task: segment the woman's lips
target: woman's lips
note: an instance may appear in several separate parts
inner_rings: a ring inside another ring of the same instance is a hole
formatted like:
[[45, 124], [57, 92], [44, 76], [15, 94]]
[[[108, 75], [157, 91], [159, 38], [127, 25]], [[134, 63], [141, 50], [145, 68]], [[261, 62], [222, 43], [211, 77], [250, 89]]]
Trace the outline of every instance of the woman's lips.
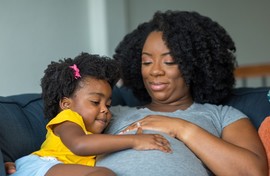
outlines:
[[150, 83], [150, 86], [151, 90], [156, 91], [160, 91], [164, 90], [167, 86], [167, 84], [163, 83]]

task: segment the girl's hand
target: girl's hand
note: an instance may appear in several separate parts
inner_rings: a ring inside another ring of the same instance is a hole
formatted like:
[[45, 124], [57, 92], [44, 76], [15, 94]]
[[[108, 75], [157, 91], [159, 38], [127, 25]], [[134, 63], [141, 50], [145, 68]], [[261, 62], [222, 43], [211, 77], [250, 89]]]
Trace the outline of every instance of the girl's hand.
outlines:
[[123, 134], [131, 130], [136, 130], [138, 129], [138, 125], [144, 130], [152, 130], [161, 132], [166, 133], [172, 137], [175, 138], [179, 132], [179, 130], [178, 130], [180, 126], [179, 122], [182, 120], [166, 116], [156, 115], [150, 115], [132, 124], [128, 127], [119, 133], [122, 134]]
[[161, 135], [159, 134], [143, 134], [143, 131], [141, 127], [137, 125], [137, 131], [135, 135], [133, 135], [134, 140], [134, 144], [133, 149], [138, 150], [159, 150], [167, 153], [171, 153], [172, 152], [169, 141]]
[[16, 172], [16, 167], [14, 162], [5, 162], [5, 167], [6, 173], [9, 174], [7, 175], [12, 174]]

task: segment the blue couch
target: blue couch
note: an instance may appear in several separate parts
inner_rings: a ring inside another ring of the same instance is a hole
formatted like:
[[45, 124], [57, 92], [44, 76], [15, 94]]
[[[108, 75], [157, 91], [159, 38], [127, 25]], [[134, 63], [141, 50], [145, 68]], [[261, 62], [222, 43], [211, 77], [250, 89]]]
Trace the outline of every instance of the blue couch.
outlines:
[[[20, 157], [28, 154], [38, 149], [43, 141], [46, 133], [45, 127], [47, 122], [43, 116], [43, 103], [40, 94], [19, 94], [21, 95], [16, 95], [4, 97], [0, 97], [0, 170], [0, 175], [5, 176], [4, 167], [4, 161], [14, 161]], [[227, 100], [222, 103], [236, 107], [243, 112], [249, 117], [256, 128], [258, 129], [265, 117], [270, 115], [270, 104], [267, 95], [270, 89], [270, 87], [263, 87], [259, 88], [236, 88], [233, 93]], [[137, 106], [139, 103], [129, 90], [124, 87], [120, 88], [115, 87], [113, 91], [112, 105], [120, 105]]]

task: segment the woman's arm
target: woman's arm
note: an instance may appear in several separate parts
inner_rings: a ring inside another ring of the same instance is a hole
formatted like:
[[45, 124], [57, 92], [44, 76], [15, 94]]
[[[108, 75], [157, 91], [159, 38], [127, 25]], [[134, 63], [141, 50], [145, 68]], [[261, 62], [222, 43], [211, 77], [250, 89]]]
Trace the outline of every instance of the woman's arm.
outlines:
[[[143, 129], [155, 130], [164, 132], [182, 141], [197, 157], [201, 159], [208, 168], [216, 175], [261, 175], [259, 176], [267, 175], [267, 162], [265, 152], [256, 130], [247, 118], [239, 120], [231, 124], [224, 128], [221, 138], [216, 137], [207, 131], [196, 125], [187, 121], [181, 119], [155, 115], [155, 116], [150, 115], [139, 121]], [[137, 125], [133, 125], [128, 128], [128, 130], [135, 129]]]
[[171, 152], [170, 145], [168, 141], [162, 136], [158, 134], [142, 134], [142, 130], [141, 128], [138, 130], [136, 135], [120, 135], [98, 134], [94, 134], [86, 135], [79, 125], [68, 121], [54, 127], [54, 133], [61, 138], [62, 141], [74, 154], [83, 156], [88, 155], [95, 155], [113, 152], [132, 148], [138, 150], [160, 150], [164, 152]]
[[267, 175], [267, 165], [265, 152], [261, 142], [257, 134], [257, 132], [248, 119], [241, 119], [227, 126], [223, 131], [222, 135], [222, 139], [216, 137], [199, 127], [193, 124], [187, 124], [183, 132], [178, 131], [177, 137], [181, 140], [203, 161], [207, 166], [213, 172], [217, 175]]

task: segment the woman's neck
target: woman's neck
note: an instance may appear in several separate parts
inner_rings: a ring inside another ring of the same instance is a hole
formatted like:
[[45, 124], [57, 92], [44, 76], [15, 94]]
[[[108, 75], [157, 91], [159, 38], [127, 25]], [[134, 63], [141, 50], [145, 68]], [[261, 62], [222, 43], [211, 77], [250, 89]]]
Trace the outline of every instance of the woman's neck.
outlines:
[[155, 102], [153, 101], [149, 104], [144, 107], [146, 107], [151, 110], [153, 111], [166, 112], [173, 112], [177, 110], [185, 110], [190, 107], [193, 103], [193, 100], [189, 99], [191, 100], [184, 101], [173, 103], [165, 103]]

